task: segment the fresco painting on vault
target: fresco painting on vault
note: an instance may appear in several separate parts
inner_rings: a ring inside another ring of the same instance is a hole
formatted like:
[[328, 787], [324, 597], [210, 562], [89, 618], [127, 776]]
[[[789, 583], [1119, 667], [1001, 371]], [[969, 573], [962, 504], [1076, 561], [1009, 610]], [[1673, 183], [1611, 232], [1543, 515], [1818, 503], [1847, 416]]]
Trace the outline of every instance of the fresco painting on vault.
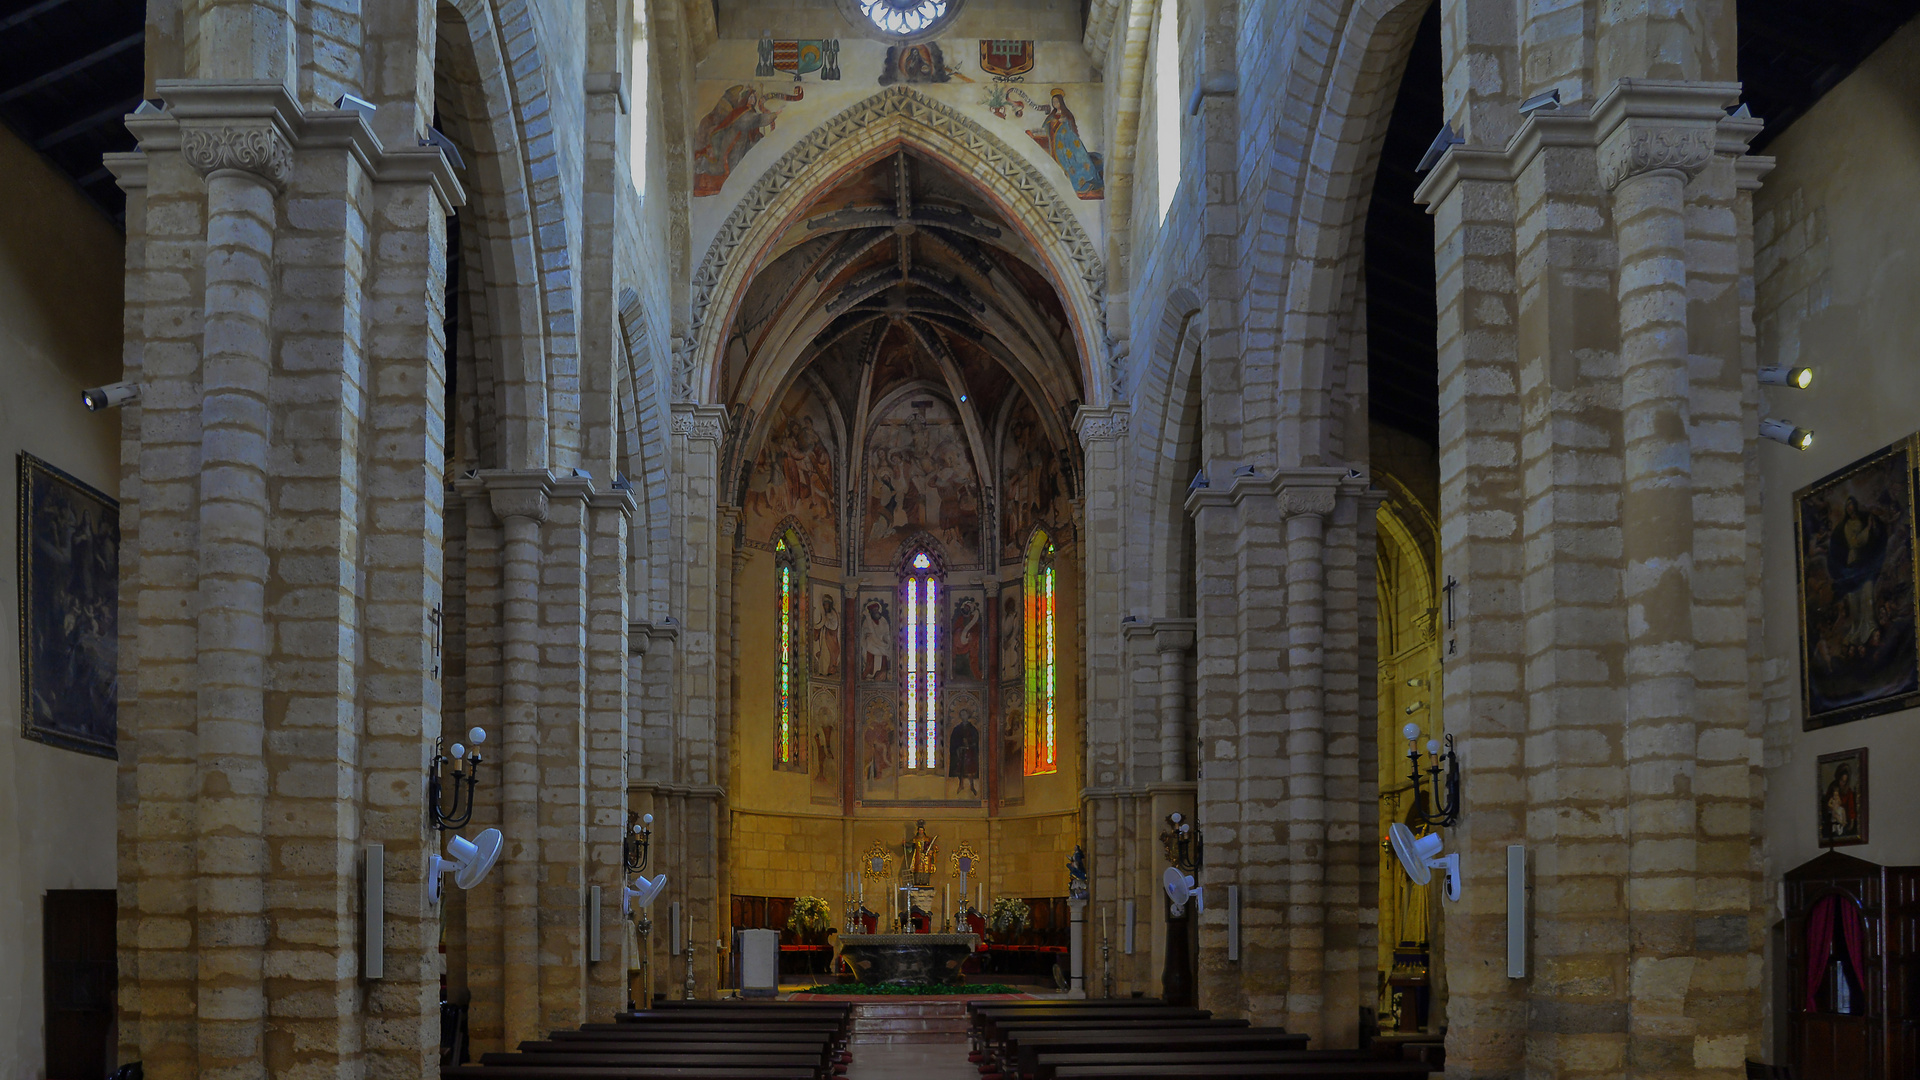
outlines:
[[1098, 200], [1104, 197], [1104, 185], [1102, 155], [1088, 151], [1080, 132], [1078, 122], [1067, 104], [1064, 88], [1050, 89], [1048, 102], [1043, 104], [1026, 99], [1026, 104], [1044, 118], [1040, 127], [1027, 129], [1027, 134], [1061, 166], [1078, 197], [1084, 200]]
[[856, 718], [859, 744], [860, 791], [867, 797], [892, 797], [897, 787], [897, 769], [900, 746], [896, 710], [898, 693], [893, 689], [866, 688], [861, 691]]
[[980, 692], [972, 690], [953, 691], [948, 697], [948, 746], [946, 752], [946, 769], [951, 797], [980, 797], [982, 730], [985, 715]]
[[840, 690], [836, 687], [816, 684], [811, 689], [807, 716], [811, 726], [810, 797], [814, 804], [838, 804], [841, 797], [842, 764]]
[[976, 591], [957, 591], [952, 595], [951, 628], [947, 639], [952, 650], [951, 679], [961, 681], [976, 681], [987, 679], [987, 621], [984, 595]]
[[815, 584], [813, 588], [810, 623], [808, 630], [811, 666], [811, 674], [818, 677], [837, 677], [841, 670], [843, 614], [839, 587], [831, 584]]
[[787, 517], [794, 518], [807, 539], [813, 559], [832, 563], [837, 549], [835, 465], [831, 447], [833, 427], [818, 397], [801, 386], [794, 388], [772, 420], [769, 433], [751, 472], [743, 504], [750, 539], [768, 541]]
[[866, 452], [866, 503], [862, 561], [867, 567], [891, 567], [903, 546], [923, 531], [941, 543], [949, 568], [979, 563], [980, 495], [963, 427], [947, 402], [931, 395], [903, 394], [871, 429]]
[[1010, 418], [1002, 451], [1001, 526], [1001, 561], [1012, 562], [1025, 558], [1027, 542], [1035, 527], [1044, 527], [1056, 538], [1067, 537], [1071, 511], [1066, 488], [1055, 453], [1032, 407], [1023, 402]]
[[753, 146], [774, 129], [780, 111], [786, 103], [803, 100], [803, 88], [795, 84], [788, 93], [771, 92], [739, 83], [728, 88], [700, 122], [694, 136], [694, 196], [711, 196], [719, 193], [733, 169]]
[[991, 78], [983, 104], [998, 117], [1006, 119], [1010, 110], [1016, 118], [1023, 117], [1032, 100], [1018, 86], [1032, 70], [1035, 56], [1035, 46], [1033, 40], [983, 39], [979, 42], [981, 71]]
[[892, 679], [895, 642], [891, 613], [891, 598], [888, 593], [866, 592], [860, 596], [858, 614], [859, 678], [864, 681], [883, 681]]
[[964, 82], [975, 81], [960, 72], [957, 64], [949, 66], [941, 49], [937, 43], [927, 43], [888, 46], [884, 67], [879, 78], [879, 85], [944, 83], [956, 78]]
[[836, 81], [841, 79], [839, 61], [840, 41], [836, 39], [778, 40], [769, 37], [760, 39], [758, 46], [759, 57], [755, 75], [760, 78], [773, 77], [778, 71], [793, 75], [797, 83], [804, 74], [818, 72], [821, 80]]
[[1799, 571], [1804, 723], [1809, 730], [1920, 704], [1920, 644], [1916, 644], [1914, 490], [1915, 437], [1881, 450], [1805, 488], [1795, 495], [1797, 558]]

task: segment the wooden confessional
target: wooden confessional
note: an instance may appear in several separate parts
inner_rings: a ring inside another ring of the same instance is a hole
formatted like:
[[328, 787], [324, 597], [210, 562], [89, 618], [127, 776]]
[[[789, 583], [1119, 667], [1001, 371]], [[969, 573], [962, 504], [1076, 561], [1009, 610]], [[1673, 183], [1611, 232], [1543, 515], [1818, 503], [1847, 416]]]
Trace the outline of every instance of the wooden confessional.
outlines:
[[1904, 1080], [1920, 1075], [1920, 866], [1887, 867], [1830, 851], [1785, 874], [1787, 999], [1786, 1023], [1790, 1054], [1801, 1080]]

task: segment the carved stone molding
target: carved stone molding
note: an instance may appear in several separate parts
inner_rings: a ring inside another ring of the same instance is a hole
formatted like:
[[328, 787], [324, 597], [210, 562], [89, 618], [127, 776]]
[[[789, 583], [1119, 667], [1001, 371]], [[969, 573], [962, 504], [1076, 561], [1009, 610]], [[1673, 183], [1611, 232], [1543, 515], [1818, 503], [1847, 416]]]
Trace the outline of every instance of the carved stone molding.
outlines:
[[[716, 233], [692, 282], [691, 313], [692, 339], [708, 342], [719, 329], [708, 325], [711, 305], [729, 267], [759, 219], [789, 187], [807, 175], [846, 142], [871, 143], [874, 128], [897, 117], [906, 118], [963, 147], [973, 155], [979, 167], [1018, 191], [1052, 233], [1061, 239], [1097, 311], [1098, 324], [1087, 329], [1096, 336], [1104, 331], [1106, 271], [1098, 248], [1078, 222], [1073, 210], [1041, 173], [980, 124], [906, 86], [892, 86], [821, 123], [777, 160], [742, 197]], [[682, 399], [690, 395], [694, 360], [690, 353], [683, 372], [680, 356], [675, 356], [675, 395]], [[684, 374], [687, 392], [681, 391]]]
[[181, 133], [180, 150], [186, 161], [205, 176], [221, 170], [235, 170], [250, 174], [277, 188], [284, 185], [292, 170], [292, 151], [290, 145], [274, 127], [263, 123], [240, 126], [184, 126]]
[[672, 435], [685, 437], [689, 439], [703, 439], [718, 443], [724, 439], [727, 427], [724, 409], [717, 407], [684, 407], [676, 406], [672, 411], [670, 430]]
[[1329, 487], [1289, 487], [1281, 489], [1278, 497], [1281, 516], [1288, 518], [1301, 515], [1327, 516], [1333, 512], [1338, 502], [1335, 490]]
[[1603, 148], [1601, 160], [1601, 178], [1609, 191], [1631, 177], [1662, 171], [1681, 173], [1688, 181], [1698, 175], [1712, 160], [1716, 150], [1716, 133], [1713, 128], [1698, 126], [1664, 126], [1630, 123], [1617, 130]]
[[1081, 408], [1075, 418], [1076, 430], [1083, 445], [1104, 441], [1125, 439], [1130, 431], [1130, 410], [1125, 404], [1100, 408]]

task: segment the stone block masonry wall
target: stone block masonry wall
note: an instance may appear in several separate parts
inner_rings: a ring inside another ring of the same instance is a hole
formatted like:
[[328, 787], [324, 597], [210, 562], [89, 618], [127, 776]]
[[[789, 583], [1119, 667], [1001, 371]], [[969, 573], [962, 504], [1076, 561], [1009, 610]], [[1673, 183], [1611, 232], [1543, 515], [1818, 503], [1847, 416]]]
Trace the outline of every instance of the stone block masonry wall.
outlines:
[[[1443, 567], [1460, 581], [1460, 599], [1447, 638], [1446, 716], [1466, 766], [1465, 817], [1448, 839], [1462, 854], [1466, 888], [1448, 920], [1451, 1057], [1472, 1075], [1547, 1064], [1564, 1076], [1739, 1076], [1758, 1026], [1756, 864], [1751, 848], [1760, 688], [1753, 678], [1747, 554], [1752, 542], [1746, 453], [1756, 416], [1743, 295], [1738, 155], [1753, 127], [1725, 117], [1729, 86], [1643, 82], [1619, 85], [1593, 106], [1530, 119], [1501, 151], [1457, 150], [1421, 193], [1436, 213], [1442, 311]], [[1527, 845], [1533, 886], [1531, 967], [1525, 980], [1463, 955], [1504, 952], [1506, 844]]]
[[439, 595], [444, 372], [439, 361], [445, 216], [462, 195], [437, 151], [382, 148], [356, 114], [303, 112], [278, 84], [162, 84], [170, 109], [139, 124], [141, 152], [113, 161], [163, 242], [143, 242], [129, 275], [143, 379], [151, 354], [154, 399], [129, 427], [145, 492], [159, 493], [171, 511], [140, 520], [129, 573], [134, 665], [161, 693], [130, 716], [151, 752], [128, 761], [123, 913], [130, 1012], [121, 1049], [157, 1076], [260, 1075], [305, 1070], [422, 1073], [428, 1068], [434, 984], [422, 890], [389, 891], [385, 945], [397, 952], [386, 980], [359, 994], [360, 847], [382, 842], [391, 867], [423, 866], [429, 841], [419, 789], [439, 707], [429, 610]]

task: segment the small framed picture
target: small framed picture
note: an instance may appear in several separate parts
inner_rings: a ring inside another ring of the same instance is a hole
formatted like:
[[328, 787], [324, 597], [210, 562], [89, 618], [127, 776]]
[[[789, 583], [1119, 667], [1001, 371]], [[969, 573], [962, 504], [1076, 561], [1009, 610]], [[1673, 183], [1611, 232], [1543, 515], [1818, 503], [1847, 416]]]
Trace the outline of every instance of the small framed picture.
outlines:
[[1820, 756], [1816, 761], [1819, 837], [1822, 848], [1865, 844], [1868, 837], [1868, 752], [1865, 747]]

